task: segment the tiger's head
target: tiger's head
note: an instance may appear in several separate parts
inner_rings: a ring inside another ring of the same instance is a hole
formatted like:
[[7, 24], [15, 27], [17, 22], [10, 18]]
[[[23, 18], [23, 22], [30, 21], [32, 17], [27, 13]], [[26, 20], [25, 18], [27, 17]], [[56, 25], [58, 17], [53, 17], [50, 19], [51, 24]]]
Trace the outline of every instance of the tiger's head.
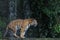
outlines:
[[37, 20], [33, 19], [31, 23], [29, 24], [32, 26], [36, 27], [38, 23], [37, 24]]

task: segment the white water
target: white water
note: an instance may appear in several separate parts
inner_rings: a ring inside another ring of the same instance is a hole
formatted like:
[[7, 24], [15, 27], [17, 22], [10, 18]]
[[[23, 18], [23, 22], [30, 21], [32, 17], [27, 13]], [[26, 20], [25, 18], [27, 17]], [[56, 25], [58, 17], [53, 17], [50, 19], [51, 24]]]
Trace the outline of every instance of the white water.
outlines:
[[17, 0], [9, 0], [9, 20], [13, 20], [16, 19], [17, 13]]

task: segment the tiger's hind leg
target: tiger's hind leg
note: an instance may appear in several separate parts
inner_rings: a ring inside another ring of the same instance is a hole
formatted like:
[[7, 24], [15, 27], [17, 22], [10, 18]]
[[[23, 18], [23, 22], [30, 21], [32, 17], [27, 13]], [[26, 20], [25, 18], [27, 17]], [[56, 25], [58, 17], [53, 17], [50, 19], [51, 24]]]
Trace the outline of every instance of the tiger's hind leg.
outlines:
[[13, 35], [17, 38], [18, 38], [20, 37], [16, 34], [17, 32], [17, 30], [16, 27], [13, 31]]
[[7, 27], [5, 32], [3, 36], [4, 37], [5, 37], [8, 31], [8, 27]]

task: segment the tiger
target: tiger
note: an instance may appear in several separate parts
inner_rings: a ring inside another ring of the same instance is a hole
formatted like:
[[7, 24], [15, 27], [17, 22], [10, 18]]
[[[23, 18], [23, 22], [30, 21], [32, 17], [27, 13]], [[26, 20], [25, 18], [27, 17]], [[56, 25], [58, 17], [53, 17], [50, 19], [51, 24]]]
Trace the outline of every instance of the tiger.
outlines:
[[[11, 21], [7, 26], [5, 34], [4, 32], [4, 37], [5, 37], [9, 29], [11, 29], [13, 33], [14, 36], [18, 38], [25, 38], [25, 36], [24, 36], [29, 27], [32, 26], [36, 27], [37, 25], [38, 24], [36, 19], [29, 18], [31, 19], [18, 19]], [[17, 36], [17, 33], [16, 35], [18, 28], [20, 31], [20, 36]]]

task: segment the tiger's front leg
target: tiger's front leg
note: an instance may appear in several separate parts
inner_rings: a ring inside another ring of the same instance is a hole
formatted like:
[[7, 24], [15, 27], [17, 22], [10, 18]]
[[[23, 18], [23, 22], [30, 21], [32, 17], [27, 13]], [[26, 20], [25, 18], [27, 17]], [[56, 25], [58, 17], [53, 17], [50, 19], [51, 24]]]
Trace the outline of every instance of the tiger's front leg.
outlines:
[[30, 24], [29, 24], [26, 26], [21, 28], [21, 32], [20, 36], [21, 38], [25, 38], [25, 34], [28, 29], [30, 26]]
[[21, 31], [20, 36], [21, 38], [25, 38], [25, 35], [24, 37], [25, 33], [24, 30], [25, 32], [24, 28], [20, 28], [22, 29], [19, 31]]

